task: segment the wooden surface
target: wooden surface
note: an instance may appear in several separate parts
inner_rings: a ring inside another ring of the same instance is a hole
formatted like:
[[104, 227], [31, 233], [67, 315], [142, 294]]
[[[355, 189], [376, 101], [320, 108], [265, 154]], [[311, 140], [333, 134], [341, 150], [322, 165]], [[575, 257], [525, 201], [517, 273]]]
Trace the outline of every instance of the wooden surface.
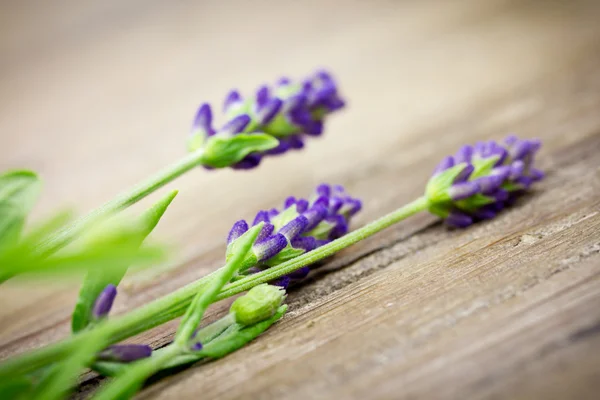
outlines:
[[[158, 297], [217, 268], [223, 259], [224, 239], [232, 223], [262, 208], [278, 206], [287, 195], [304, 195], [320, 182], [342, 183], [366, 204], [356, 223], [357, 227], [419, 196], [436, 162], [463, 144], [515, 133], [545, 141], [538, 161], [548, 175], [533, 193], [496, 219], [463, 231], [449, 231], [429, 215], [419, 215], [340, 253], [310, 281], [289, 295], [290, 314], [261, 338], [227, 358], [183, 372], [146, 389], [138, 397], [153, 399], [304, 399], [308, 398], [379, 399], [422, 398], [593, 399], [600, 389], [600, 1], [258, 1], [146, 2], [138, 1], [74, 2], [58, 1], [2, 2], [0, 16], [0, 168], [31, 167], [42, 174], [46, 187], [35, 217], [47, 215], [58, 207], [71, 206], [82, 214], [182, 155], [190, 120], [200, 101], [219, 102], [231, 86], [247, 91], [283, 73], [298, 77], [321, 65], [333, 69], [349, 102], [348, 109], [331, 119], [324, 137], [310, 142], [305, 151], [270, 159], [253, 172], [195, 170], [170, 186], [182, 190], [160, 225], [156, 236], [179, 247], [173, 263], [126, 279], [116, 308], [119, 313]], [[65, 337], [78, 284], [25, 286], [14, 281], [0, 288], [0, 357], [4, 358]], [[158, 347], [172, 339], [174, 322], [140, 336], [140, 340]], [[85, 378], [78, 397], [93, 391], [99, 380]], [[214, 307], [213, 318], [225, 305]]]

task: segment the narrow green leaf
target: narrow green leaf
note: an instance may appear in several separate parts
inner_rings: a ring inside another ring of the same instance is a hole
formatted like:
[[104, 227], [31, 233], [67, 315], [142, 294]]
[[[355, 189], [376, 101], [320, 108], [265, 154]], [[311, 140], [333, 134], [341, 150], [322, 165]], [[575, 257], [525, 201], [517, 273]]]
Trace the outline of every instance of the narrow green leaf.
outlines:
[[[118, 285], [126, 273], [130, 264], [125, 260], [120, 261], [116, 261], [115, 265], [110, 268], [93, 268], [89, 269], [83, 281], [77, 302], [72, 315], [72, 330], [74, 333], [85, 329], [91, 321], [91, 312], [97, 297], [104, 288], [109, 284]], [[136, 237], [132, 247], [139, 247], [143, 241], [153, 230], [178, 192], [174, 190], [152, 206], [147, 210], [137, 219], [135, 229], [139, 231], [139, 237]]]
[[20, 170], [18, 171], [10, 171], [0, 175], [0, 248], [12, 245], [18, 240], [24, 225], [26, 217], [31, 210], [40, 193], [41, 183], [39, 179], [33, 171]]

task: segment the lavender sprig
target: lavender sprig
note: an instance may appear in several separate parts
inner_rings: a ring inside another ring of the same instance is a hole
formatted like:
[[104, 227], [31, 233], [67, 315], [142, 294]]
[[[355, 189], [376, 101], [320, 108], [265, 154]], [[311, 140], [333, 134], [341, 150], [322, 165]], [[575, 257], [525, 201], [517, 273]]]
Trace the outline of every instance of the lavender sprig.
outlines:
[[[245, 98], [236, 90], [230, 91], [225, 98], [224, 107], [226, 122], [219, 130], [213, 127], [213, 111], [209, 104], [205, 103], [200, 106], [193, 121], [192, 132], [188, 140], [188, 149], [193, 152], [205, 147], [207, 153], [202, 163], [209, 168], [216, 168], [230, 166], [236, 169], [248, 169], [257, 167], [264, 156], [282, 154], [290, 150], [303, 148], [305, 137], [322, 135], [324, 127], [325, 116], [344, 107], [345, 103], [339, 96], [337, 85], [330, 74], [324, 71], [319, 71], [303, 80], [295, 82], [287, 78], [282, 78], [272, 87], [265, 85], [258, 88], [253, 96]], [[254, 139], [263, 138], [265, 142], [252, 144], [248, 140], [250, 135], [254, 135]], [[224, 141], [231, 147], [227, 152], [224, 148]], [[241, 151], [246, 153], [241, 157]]]
[[[242, 272], [254, 273], [289, 260], [326, 244], [342, 236], [347, 233], [350, 220], [362, 207], [361, 201], [348, 195], [342, 186], [322, 184], [317, 187], [314, 194], [308, 199], [289, 197], [285, 200], [282, 211], [275, 209], [259, 211], [255, 216], [252, 226], [263, 223], [263, 227], [257, 239], [253, 245], [251, 255], [244, 262]], [[244, 219], [235, 223], [228, 236], [227, 259], [237, 252], [236, 240], [248, 231], [249, 225]], [[308, 265], [277, 281], [276, 284], [286, 287], [291, 283], [303, 279], [309, 272]]]
[[541, 146], [540, 140], [521, 140], [514, 136], [508, 136], [502, 144], [494, 141], [478, 143], [474, 146], [464, 146], [453, 156], [445, 157], [437, 167], [428, 183], [426, 190], [430, 212], [442, 217], [449, 226], [464, 228], [475, 222], [495, 217], [500, 211], [514, 202], [515, 198], [528, 189], [533, 183], [543, 179], [544, 173], [533, 166], [535, 155]]

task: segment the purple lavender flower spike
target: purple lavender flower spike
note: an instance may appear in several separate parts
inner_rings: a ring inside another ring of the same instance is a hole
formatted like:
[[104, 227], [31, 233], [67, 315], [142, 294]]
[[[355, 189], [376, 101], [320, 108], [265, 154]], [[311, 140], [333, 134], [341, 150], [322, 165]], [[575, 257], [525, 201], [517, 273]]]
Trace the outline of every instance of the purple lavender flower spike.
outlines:
[[289, 144], [289, 148], [292, 149], [301, 149], [304, 147], [304, 143], [300, 135], [293, 135], [288, 138], [287, 143]]
[[141, 359], [150, 357], [152, 353], [152, 349], [149, 345], [131, 344], [125, 344], [121, 345], [113, 345], [108, 347], [99, 353], [97, 357], [98, 361], [107, 361], [127, 363]]
[[262, 158], [261, 155], [257, 154], [249, 154], [243, 159], [237, 163], [232, 166], [233, 169], [240, 170], [245, 170], [254, 168], [260, 164]]
[[270, 97], [270, 90], [268, 86], [264, 85], [260, 87], [259, 88], [256, 93], [256, 104], [259, 108], [264, 107], [265, 104], [269, 101]]
[[253, 250], [257, 257], [259, 262], [265, 261], [271, 258], [277, 254], [286, 247], [288, 242], [286, 238], [283, 234], [279, 233], [260, 242], [254, 243]]
[[238, 220], [234, 225], [230, 231], [227, 240], [227, 244], [231, 244], [232, 242], [240, 237], [245, 233], [247, 232], [249, 228], [247, 222], [244, 220]]
[[[495, 217], [500, 211], [513, 203], [516, 196], [528, 188], [535, 182], [543, 178], [543, 172], [533, 167], [535, 153], [542, 147], [539, 140], [522, 140], [514, 136], [509, 136], [501, 144], [494, 141], [476, 143], [473, 147], [464, 145], [454, 157], [446, 157], [436, 168], [427, 186], [426, 195], [430, 204], [430, 211], [446, 220], [449, 226], [466, 227], [478, 221]], [[461, 171], [455, 167], [461, 164], [467, 165]]]
[[109, 283], [102, 291], [98, 296], [95, 301], [94, 306], [92, 310], [92, 314], [95, 319], [99, 319], [107, 316], [111, 309], [115, 298], [117, 294], [117, 289], [115, 285]]
[[[361, 202], [347, 194], [342, 186], [336, 185], [332, 186], [323, 184], [317, 187], [316, 192], [309, 200], [290, 196], [284, 201], [284, 211], [280, 213], [277, 209], [258, 212], [254, 224], [262, 222], [265, 224], [258, 236], [252, 248], [255, 259], [249, 258], [242, 273], [248, 274], [255, 270], [259, 271], [284, 262], [306, 252], [311, 251], [347, 233], [350, 220], [354, 214], [360, 210]], [[248, 228], [244, 221], [238, 221], [232, 232], [242, 232], [234, 236], [240, 237]], [[292, 284], [297, 280], [291, 279]]]
[[308, 224], [308, 219], [302, 215], [300, 215], [288, 223], [280, 229], [279, 233], [283, 234], [288, 240], [292, 240], [299, 235], [304, 231]]

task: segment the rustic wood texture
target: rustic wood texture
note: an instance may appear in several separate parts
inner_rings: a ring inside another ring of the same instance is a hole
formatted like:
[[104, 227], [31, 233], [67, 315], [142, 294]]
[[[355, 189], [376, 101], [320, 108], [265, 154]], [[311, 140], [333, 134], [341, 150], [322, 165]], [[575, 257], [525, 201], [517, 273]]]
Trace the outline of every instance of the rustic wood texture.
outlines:
[[[298, 77], [321, 65], [333, 69], [350, 106], [330, 121], [325, 137], [311, 141], [304, 151], [270, 159], [253, 172], [195, 170], [169, 186], [182, 190], [160, 225], [156, 236], [178, 246], [177, 258], [171, 264], [127, 278], [116, 308], [121, 313], [194, 280], [219, 266], [223, 258], [224, 238], [233, 222], [263, 208], [279, 205], [286, 195], [304, 195], [320, 182], [342, 183], [366, 204], [355, 225], [361, 225], [419, 196], [435, 163], [462, 144], [516, 132], [525, 137], [540, 137], [544, 143], [539, 160], [548, 178], [513, 208], [495, 219], [463, 231], [449, 231], [429, 215], [418, 215], [339, 254], [310, 280], [289, 295], [290, 313], [257, 341], [224, 359], [190, 369], [145, 389], [138, 397], [155, 399], [328, 398], [360, 399], [425, 398], [596, 399], [600, 390], [600, 23], [600, 1], [286, 1], [74, 2], [5, 2], [0, 13], [0, 168], [31, 167], [44, 176], [45, 191], [35, 216], [40, 217], [63, 205], [83, 213], [182, 155], [189, 120], [200, 100], [219, 101], [232, 85], [248, 91], [283, 72]], [[66, 337], [77, 284], [25, 286], [17, 280], [0, 287], [0, 357], [4, 358]], [[172, 338], [174, 322], [141, 335], [138, 339], [160, 347]], [[78, 396], [91, 393], [100, 381], [86, 376]], [[212, 317], [222, 312], [225, 304], [213, 308]]]

